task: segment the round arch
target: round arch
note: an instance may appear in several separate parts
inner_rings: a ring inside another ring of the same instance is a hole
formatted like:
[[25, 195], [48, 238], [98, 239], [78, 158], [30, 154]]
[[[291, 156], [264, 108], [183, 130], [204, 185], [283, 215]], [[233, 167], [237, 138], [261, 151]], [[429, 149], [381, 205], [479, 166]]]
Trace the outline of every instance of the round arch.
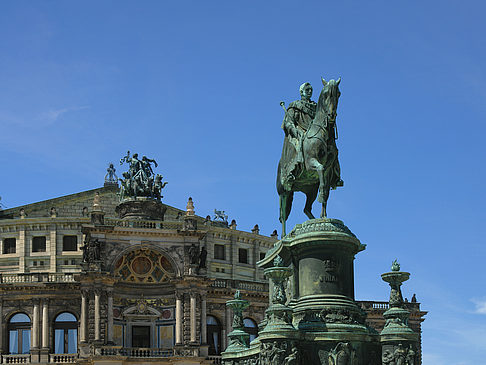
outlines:
[[180, 275], [179, 268], [173, 258], [166, 251], [152, 245], [146, 245], [144, 246], [130, 247], [120, 253], [113, 261], [110, 266], [110, 270], [114, 275], [119, 277], [123, 281], [134, 283], [155, 284], [166, 282], [175, 277]]

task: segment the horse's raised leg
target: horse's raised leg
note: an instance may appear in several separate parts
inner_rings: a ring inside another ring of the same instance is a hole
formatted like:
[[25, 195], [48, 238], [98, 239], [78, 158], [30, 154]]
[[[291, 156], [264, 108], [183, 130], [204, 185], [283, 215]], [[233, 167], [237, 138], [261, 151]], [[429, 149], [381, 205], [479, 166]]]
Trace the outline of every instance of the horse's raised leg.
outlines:
[[310, 220], [315, 218], [313, 214], [312, 213], [312, 205], [315, 200], [317, 196], [318, 191], [318, 187], [308, 190], [310, 191], [305, 192], [306, 196], [306, 201], [304, 209], [304, 212]]
[[279, 199], [280, 197], [280, 215], [279, 219], [282, 224], [282, 239], [286, 234], [286, 220], [287, 220], [291, 210], [291, 207], [293, 199], [293, 192], [285, 192], [281, 194], [280, 193]]

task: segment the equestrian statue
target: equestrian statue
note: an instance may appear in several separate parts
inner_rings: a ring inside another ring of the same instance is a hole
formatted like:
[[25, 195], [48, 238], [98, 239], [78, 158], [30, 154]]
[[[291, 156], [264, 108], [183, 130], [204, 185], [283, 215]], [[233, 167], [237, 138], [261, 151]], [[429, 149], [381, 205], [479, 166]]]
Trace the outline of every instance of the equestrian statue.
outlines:
[[300, 191], [307, 195], [304, 212], [311, 220], [315, 218], [312, 212], [312, 205], [316, 198], [322, 205], [320, 217], [324, 219], [327, 215], [326, 208], [330, 190], [344, 185], [340, 175], [340, 168], [336, 143], [337, 136], [336, 121], [338, 100], [340, 95], [339, 86], [341, 79], [326, 81], [321, 78], [323, 87], [316, 104], [311, 98], [313, 89], [309, 83], [302, 84], [300, 88], [301, 100], [293, 101], [286, 109], [284, 102], [279, 103], [285, 109], [285, 115], [282, 125], [285, 135], [281, 158], [279, 162], [276, 182], [280, 208], [279, 219], [282, 224], [282, 237], [286, 236], [286, 222], [290, 214], [294, 192]]

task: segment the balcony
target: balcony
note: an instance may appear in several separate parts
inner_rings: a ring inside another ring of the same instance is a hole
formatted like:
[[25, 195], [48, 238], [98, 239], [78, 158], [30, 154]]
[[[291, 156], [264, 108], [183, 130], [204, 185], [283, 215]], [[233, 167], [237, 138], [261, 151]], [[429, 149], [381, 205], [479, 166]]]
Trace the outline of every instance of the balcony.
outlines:
[[174, 349], [146, 348], [131, 348], [115, 346], [104, 346], [96, 350], [96, 355], [101, 356], [122, 356], [130, 358], [165, 358], [174, 356]]
[[28, 273], [10, 274], [6, 274], [4, 273], [0, 275], [0, 284], [7, 284], [30, 283], [39, 283], [43, 282], [56, 283], [64, 283], [75, 282], [74, 275], [73, 273]]

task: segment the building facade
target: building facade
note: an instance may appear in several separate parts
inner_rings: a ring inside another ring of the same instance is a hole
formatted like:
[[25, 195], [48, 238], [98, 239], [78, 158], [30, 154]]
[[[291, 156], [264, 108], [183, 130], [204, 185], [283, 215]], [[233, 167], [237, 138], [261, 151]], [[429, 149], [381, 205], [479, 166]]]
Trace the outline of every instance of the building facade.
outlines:
[[[245, 329], [253, 340], [258, 334], [258, 325], [263, 322], [268, 302], [268, 282], [256, 264], [277, 241], [276, 234], [270, 237], [259, 235], [258, 225], [250, 232], [236, 230], [236, 221], [229, 224], [223, 219], [203, 218], [195, 214], [191, 198], [185, 210], [164, 206], [165, 216], [160, 220], [120, 218], [118, 185], [108, 182], [102, 188], [0, 211], [0, 347], [2, 363], [40, 363], [139, 364], [146, 361], [156, 364], [211, 364], [220, 362], [220, 354], [227, 346], [227, 335], [232, 329], [232, 314], [225, 304], [237, 290], [252, 304], [244, 313]], [[383, 312], [387, 309], [388, 302], [358, 302], [368, 315], [367, 323], [378, 331], [384, 326]], [[410, 325], [418, 334], [425, 314], [416, 301], [407, 304], [411, 310]]]

